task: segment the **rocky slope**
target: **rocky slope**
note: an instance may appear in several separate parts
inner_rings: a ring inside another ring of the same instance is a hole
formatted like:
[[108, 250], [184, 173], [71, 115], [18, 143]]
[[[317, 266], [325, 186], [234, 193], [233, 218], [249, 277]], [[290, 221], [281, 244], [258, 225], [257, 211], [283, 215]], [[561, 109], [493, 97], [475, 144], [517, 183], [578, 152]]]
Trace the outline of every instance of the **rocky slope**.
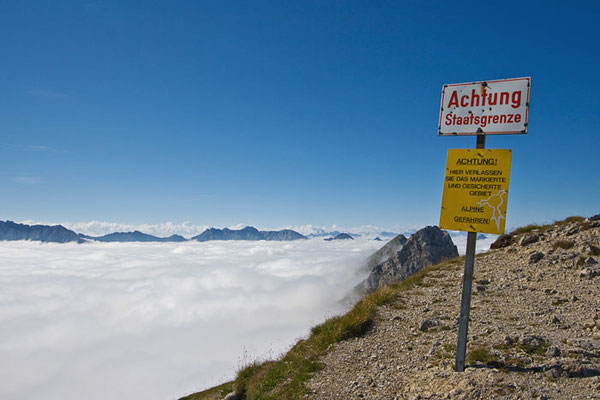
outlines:
[[377, 265], [382, 263], [386, 261], [390, 258], [405, 244], [408, 239], [404, 235], [400, 234], [394, 238], [385, 244], [385, 245], [372, 255], [370, 256], [365, 264], [365, 270], [369, 272], [373, 270]]
[[600, 265], [600, 221], [591, 218], [547, 226], [499, 239], [501, 247], [476, 256], [474, 293], [470, 317], [467, 370], [462, 374], [453, 371], [457, 333], [457, 318], [459, 314], [463, 264], [463, 258], [428, 269], [419, 285], [402, 293], [394, 302], [378, 308], [375, 322], [366, 335], [336, 343], [320, 360], [323, 367], [308, 382], [308, 399], [492, 399], [496, 398], [531, 399], [600, 399]]

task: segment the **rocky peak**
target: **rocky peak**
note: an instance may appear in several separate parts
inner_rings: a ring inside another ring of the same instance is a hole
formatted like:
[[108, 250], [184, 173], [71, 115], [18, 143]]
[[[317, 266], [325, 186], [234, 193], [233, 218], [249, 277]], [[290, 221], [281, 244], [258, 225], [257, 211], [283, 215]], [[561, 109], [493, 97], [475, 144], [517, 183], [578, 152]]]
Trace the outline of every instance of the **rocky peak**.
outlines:
[[435, 226], [428, 226], [412, 234], [408, 240], [401, 234], [387, 244], [370, 258], [367, 264], [370, 272], [366, 280], [357, 286], [357, 291], [361, 294], [369, 293], [380, 287], [401, 281], [424, 267], [435, 264], [441, 261], [458, 256], [458, 251], [448, 233]]
[[400, 234], [388, 242], [381, 248], [369, 257], [365, 265], [365, 270], [371, 272], [377, 265], [386, 261], [400, 250], [401, 247], [406, 243], [408, 239], [404, 235]]
[[333, 237], [323, 239], [327, 241], [338, 240], [354, 240], [354, 239], [350, 234], [344, 233], [340, 233]]

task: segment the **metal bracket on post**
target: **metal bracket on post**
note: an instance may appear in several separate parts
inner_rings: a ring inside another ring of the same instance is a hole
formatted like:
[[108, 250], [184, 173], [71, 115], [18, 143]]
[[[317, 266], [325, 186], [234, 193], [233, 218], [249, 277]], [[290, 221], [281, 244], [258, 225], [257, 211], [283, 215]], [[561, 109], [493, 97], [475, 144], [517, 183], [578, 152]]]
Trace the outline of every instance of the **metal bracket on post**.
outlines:
[[[466, 350], [471, 297], [472, 286], [477, 233], [475, 232], [468, 232], [463, 281], [463, 285], [460, 314], [459, 319], [459, 327], [457, 348], [455, 370], [458, 372], [463, 372], [465, 367]], [[485, 149], [485, 135], [477, 135], [476, 149]]]

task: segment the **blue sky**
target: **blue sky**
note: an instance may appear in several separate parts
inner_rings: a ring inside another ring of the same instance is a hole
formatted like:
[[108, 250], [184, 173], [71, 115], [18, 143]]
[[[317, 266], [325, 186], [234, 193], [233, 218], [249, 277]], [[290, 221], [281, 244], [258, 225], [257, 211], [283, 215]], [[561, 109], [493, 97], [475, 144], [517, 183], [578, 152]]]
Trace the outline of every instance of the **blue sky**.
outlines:
[[521, 2], [481, 3], [401, 1], [321, 1], [53, 2], [3, 1], [0, 6], [0, 139], [0, 219], [58, 221], [104, 220], [138, 224], [170, 221], [219, 226], [246, 223], [261, 227], [308, 224], [350, 226], [370, 224], [387, 227], [438, 223], [446, 149], [474, 147], [475, 137], [437, 137], [436, 130], [442, 84], [448, 83], [532, 76], [529, 134], [487, 137], [487, 148], [512, 148], [513, 154], [507, 226], [599, 213], [600, 187], [598, 157], [600, 122], [598, 2]]

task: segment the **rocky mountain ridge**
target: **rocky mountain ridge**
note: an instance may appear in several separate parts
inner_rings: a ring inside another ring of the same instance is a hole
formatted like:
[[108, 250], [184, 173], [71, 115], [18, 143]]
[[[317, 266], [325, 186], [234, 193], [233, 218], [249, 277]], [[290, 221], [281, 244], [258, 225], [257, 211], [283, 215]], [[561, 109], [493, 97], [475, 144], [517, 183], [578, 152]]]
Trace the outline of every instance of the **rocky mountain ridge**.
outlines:
[[279, 241], [286, 241], [306, 239], [306, 237], [295, 231], [287, 229], [276, 231], [260, 231], [252, 226], [248, 226], [239, 230], [211, 228], [206, 230], [200, 234], [191, 238], [191, 240], [201, 241], [199, 242], [214, 240], [256, 240]]
[[81, 238], [103, 242], [183, 242], [188, 240], [180, 235], [172, 235], [168, 237], [159, 237], [152, 235], [146, 234], [136, 230], [132, 232], [115, 232], [101, 236], [95, 236], [97, 237], [82, 234], [78, 234]]
[[67, 243], [68, 242], [82, 242], [81, 238], [74, 232], [60, 225], [49, 226], [47, 225], [31, 225], [15, 223], [12, 221], [6, 220], [8, 221], [0, 221], [0, 240], [8, 240], [12, 241], [17, 240], [31, 240], [45, 242]]
[[[100, 236], [93, 236], [74, 232], [60, 225], [50, 226], [46, 225], [34, 225], [20, 224], [8, 221], [0, 221], [0, 241], [27, 240], [61, 243], [72, 242], [83, 243], [90, 240], [102, 242], [183, 242], [189, 240], [180, 235], [172, 235], [168, 237], [159, 237], [138, 231], [128, 232], [115, 232]], [[206, 230], [201, 234], [189, 239], [198, 241], [223, 240], [253, 240], [286, 241], [306, 239], [306, 237], [295, 231], [288, 229], [276, 231], [260, 231], [251, 226], [238, 230], [210, 228]]]

